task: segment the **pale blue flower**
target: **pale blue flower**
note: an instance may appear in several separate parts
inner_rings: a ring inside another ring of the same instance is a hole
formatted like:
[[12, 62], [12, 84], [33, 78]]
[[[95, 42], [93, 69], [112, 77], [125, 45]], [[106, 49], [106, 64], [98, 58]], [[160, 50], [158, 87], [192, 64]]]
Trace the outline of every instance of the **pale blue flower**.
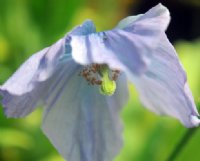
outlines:
[[30, 113], [38, 106], [44, 106], [44, 118], [41, 128], [62, 156], [69, 161], [111, 161], [118, 154], [122, 144], [121, 134], [122, 128], [119, 118], [119, 113], [128, 98], [126, 77], [134, 84], [140, 95], [141, 101], [145, 107], [159, 114], [168, 115], [179, 119], [181, 123], [187, 127], [191, 127], [198, 126], [200, 122], [193, 98], [187, 83], [186, 75], [179, 60], [175, 50], [168, 40], [165, 34], [170, 18], [167, 8], [160, 4], [141, 15], [128, 17], [122, 20], [114, 29], [102, 32], [96, 32], [95, 27], [92, 21], [88, 20], [81, 25], [75, 28], [64, 37], [51, 46], [46, 48], [30, 57], [0, 89], [1, 95], [3, 96], [2, 103], [7, 117], [23, 117]]

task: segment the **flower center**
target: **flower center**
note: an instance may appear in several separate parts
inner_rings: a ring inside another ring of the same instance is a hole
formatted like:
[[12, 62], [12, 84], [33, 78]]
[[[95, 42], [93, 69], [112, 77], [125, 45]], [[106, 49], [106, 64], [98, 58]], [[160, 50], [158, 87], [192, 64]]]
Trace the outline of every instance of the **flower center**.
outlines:
[[99, 85], [100, 87], [99, 89], [101, 94], [105, 95], [109, 95], [109, 96], [113, 95], [116, 89], [116, 81], [120, 73], [120, 71], [118, 70], [113, 70], [109, 69], [109, 67], [105, 64], [90, 64], [92, 65], [85, 66], [81, 71], [79, 74], [81, 76], [87, 81], [89, 85]]

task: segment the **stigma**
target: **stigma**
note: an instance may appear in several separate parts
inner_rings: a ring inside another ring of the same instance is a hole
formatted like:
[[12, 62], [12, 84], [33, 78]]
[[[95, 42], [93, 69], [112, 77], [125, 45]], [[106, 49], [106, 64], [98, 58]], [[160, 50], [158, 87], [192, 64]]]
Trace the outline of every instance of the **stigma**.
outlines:
[[79, 76], [81, 76], [87, 81], [88, 85], [95, 85], [99, 86], [99, 90], [101, 94], [110, 96], [113, 95], [116, 89], [116, 80], [118, 79], [120, 72], [119, 70], [115, 69], [116, 70], [112, 70], [107, 66], [109, 65], [103, 64], [92, 64], [90, 65], [84, 66], [82, 70], [80, 71]]

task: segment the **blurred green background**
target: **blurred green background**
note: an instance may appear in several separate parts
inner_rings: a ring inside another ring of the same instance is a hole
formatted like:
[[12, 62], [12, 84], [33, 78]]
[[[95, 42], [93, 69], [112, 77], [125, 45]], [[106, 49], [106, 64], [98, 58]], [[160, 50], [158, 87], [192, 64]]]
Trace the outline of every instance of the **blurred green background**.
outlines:
[[[140, 11], [145, 11], [158, 2], [154, 1], [130, 0], [0, 0], [0, 85], [19, 67], [19, 65], [23, 62], [31, 55], [37, 51], [45, 47], [50, 45], [60, 38], [73, 27], [81, 23], [88, 18], [92, 19], [96, 25], [98, 31], [103, 30], [110, 29], [117, 24], [120, 19], [131, 14], [136, 14]], [[124, 146], [120, 154], [116, 157], [115, 161], [165, 161], [176, 147], [177, 144], [181, 139], [187, 130], [176, 119], [165, 117], [160, 117], [143, 108], [139, 101], [137, 93], [132, 85], [130, 85], [130, 97], [129, 101], [121, 113], [121, 117], [124, 123]], [[64, 161], [40, 130], [40, 126], [42, 114], [42, 110], [38, 109], [26, 118], [22, 119], [6, 119], [0, 107], [0, 161]], [[184, 13], [190, 16], [189, 18], [182, 16], [184, 24], [173, 21], [174, 26], [170, 27], [168, 34], [169, 38], [174, 44], [186, 71], [188, 74], [189, 83], [195, 99], [196, 103], [200, 105], [200, 42], [198, 28], [199, 23], [198, 18], [200, 17], [199, 12], [191, 12], [194, 14]], [[180, 155], [176, 159], [176, 161], [200, 161], [199, 147], [200, 139], [200, 130], [197, 130], [184, 148]], [[199, 0], [186, 0], [178, 1], [175, 3], [168, 1], [172, 13], [181, 9], [185, 7], [190, 7], [191, 11], [200, 10], [200, 5]], [[183, 30], [183, 34], [178, 31]]]

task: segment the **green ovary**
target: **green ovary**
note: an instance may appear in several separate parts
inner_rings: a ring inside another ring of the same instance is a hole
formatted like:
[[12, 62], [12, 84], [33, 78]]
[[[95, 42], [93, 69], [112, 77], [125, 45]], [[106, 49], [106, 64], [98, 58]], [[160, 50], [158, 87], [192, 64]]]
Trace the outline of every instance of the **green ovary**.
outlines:
[[103, 65], [100, 70], [99, 73], [101, 75], [102, 79], [102, 83], [100, 87], [100, 93], [104, 95], [109, 95], [109, 96], [113, 95], [116, 89], [116, 83], [115, 81], [110, 79], [109, 76], [109, 69], [107, 65]]

